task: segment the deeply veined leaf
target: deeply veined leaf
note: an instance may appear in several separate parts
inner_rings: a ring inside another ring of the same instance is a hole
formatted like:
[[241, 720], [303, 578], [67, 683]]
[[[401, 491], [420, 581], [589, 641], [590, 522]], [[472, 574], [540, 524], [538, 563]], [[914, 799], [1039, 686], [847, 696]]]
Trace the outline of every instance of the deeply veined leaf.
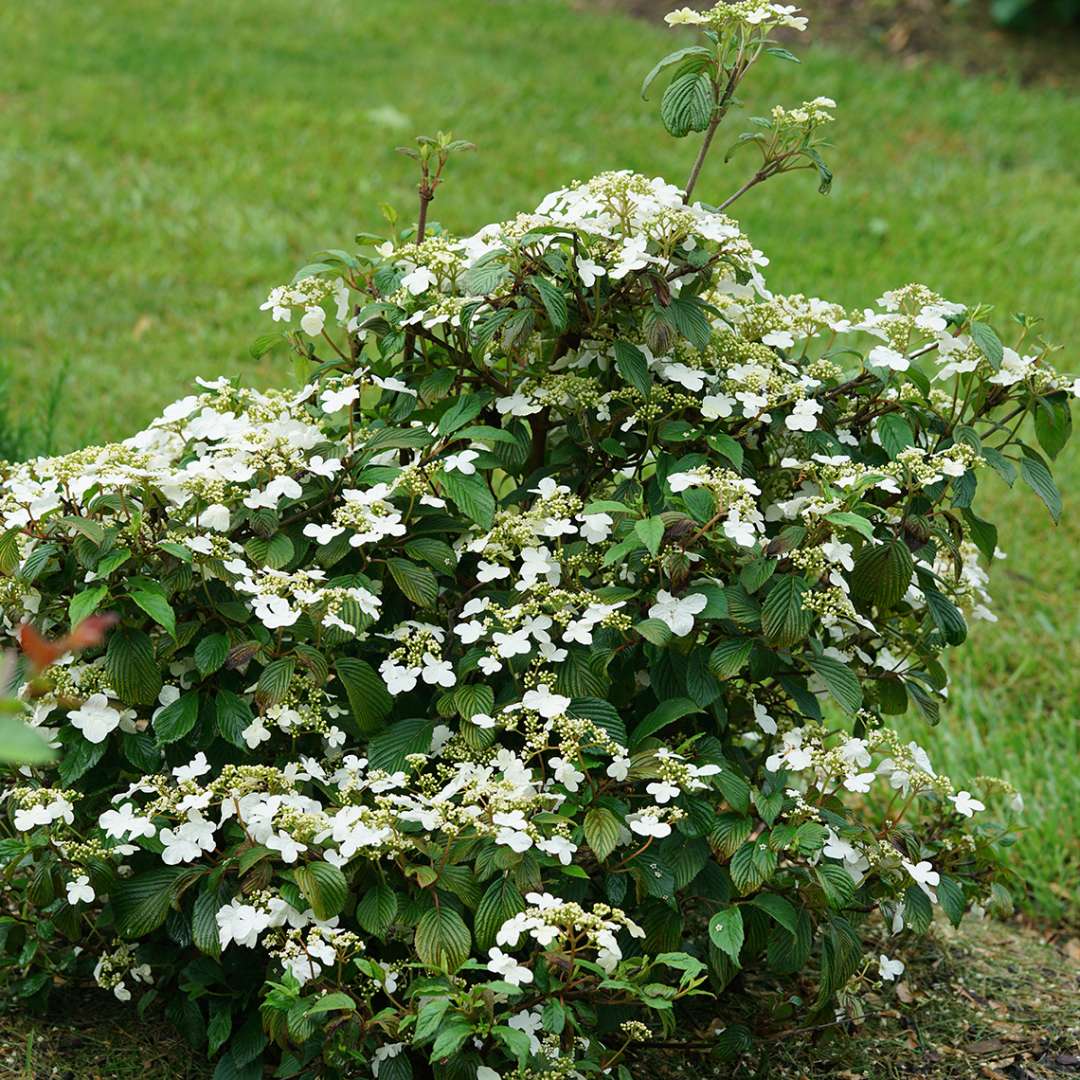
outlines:
[[736, 906], [731, 906], [716, 913], [709, 920], [708, 928], [710, 941], [737, 965], [744, 940], [744, 926], [741, 910]]
[[155, 657], [153, 646], [149, 637], [141, 631], [120, 628], [110, 634], [106, 655], [106, 669], [109, 675], [110, 685], [125, 704], [155, 704], [162, 685], [162, 676]]
[[223, 634], [212, 634], [200, 639], [196, 644], [194, 654], [197, 669], [202, 676], [206, 676], [215, 672], [221, 668], [228, 657], [229, 649], [229, 639]]
[[393, 708], [393, 700], [382, 679], [366, 661], [348, 657], [339, 657], [334, 664], [334, 669], [346, 692], [352, 715], [361, 734], [369, 735], [381, 730], [384, 721]]
[[387, 561], [387, 566], [395, 582], [404, 594], [414, 603], [423, 608], [432, 607], [438, 598], [439, 589], [438, 582], [434, 574], [429, 568], [421, 566], [406, 559], [392, 558]]
[[853, 593], [859, 598], [870, 601], [883, 610], [891, 609], [902, 599], [911, 581], [914, 565], [912, 556], [906, 545], [900, 541], [894, 540], [879, 544], [867, 544], [859, 551], [850, 579]]
[[188, 691], [160, 711], [153, 721], [153, 728], [159, 744], [166, 744], [178, 741], [191, 731], [198, 719], [199, 705], [199, 694], [195, 691]]
[[687, 716], [701, 711], [701, 707], [689, 698], [676, 698], [663, 701], [654, 709], [636, 726], [631, 734], [630, 743], [631, 749], [637, 748], [647, 738], [672, 723]]
[[95, 612], [108, 593], [108, 585], [101, 584], [85, 590], [73, 596], [68, 606], [68, 616], [69, 622], [72, 627], [76, 626], [86, 618]]
[[384, 937], [398, 912], [398, 897], [394, 890], [385, 883], [378, 883], [367, 891], [357, 905], [355, 914], [358, 922], [365, 931], [379, 937]]
[[566, 328], [568, 321], [568, 310], [567, 301], [561, 290], [554, 283], [539, 275], [532, 275], [527, 280], [537, 291], [539, 295], [553, 329], [556, 333], [562, 333]]
[[648, 92], [652, 84], [659, 75], [669, 67], [682, 61], [696, 60], [702, 65], [707, 64], [712, 56], [709, 50], [701, 46], [691, 46], [674, 51], [657, 62], [644, 78], [641, 89], [641, 98], [646, 101]]
[[810, 589], [809, 583], [797, 574], [783, 574], [773, 580], [762, 606], [761, 620], [764, 633], [775, 644], [786, 647], [793, 645], [805, 638], [809, 632], [812, 619], [811, 613], [803, 605], [802, 598]]
[[174, 610], [168, 600], [159, 592], [142, 589], [133, 589], [128, 595], [141, 609], [168, 632], [171, 637], [176, 638], [176, 618]]
[[204, 870], [185, 867], [160, 866], [117, 882], [110, 894], [116, 928], [123, 937], [132, 938], [145, 936], [163, 924], [170, 910], [178, 887], [185, 881], [202, 874]]
[[1033, 451], [1025, 447], [1023, 456], [1020, 463], [1020, 473], [1025, 482], [1036, 494], [1044, 504], [1056, 525], [1060, 520], [1062, 509], [1062, 500], [1048, 467]]
[[343, 910], [348, 894], [348, 883], [342, 871], [337, 867], [325, 862], [312, 862], [293, 871], [295, 881], [304, 897], [308, 900], [315, 915], [320, 919], [331, 919]]
[[748, 661], [754, 644], [753, 638], [734, 638], [719, 642], [710, 655], [709, 667], [713, 674], [722, 679], [731, 677], [739, 673]]
[[684, 137], [692, 131], [704, 131], [711, 119], [714, 102], [714, 89], [708, 74], [702, 71], [689, 71], [677, 76], [668, 86], [661, 100], [661, 118], [667, 131], [676, 138]]
[[414, 946], [420, 961], [426, 965], [453, 973], [469, 956], [472, 939], [468, 928], [459, 913], [447, 905], [428, 909], [418, 922], [414, 939]]
[[616, 341], [614, 347], [616, 367], [623, 379], [640, 392], [643, 396], [648, 397], [651, 391], [652, 380], [644, 353], [634, 345], [621, 341]]
[[599, 860], [604, 861], [615, 848], [621, 834], [621, 823], [614, 813], [605, 807], [594, 807], [586, 814], [583, 827], [586, 841]]
[[495, 944], [496, 936], [503, 923], [525, 909], [525, 900], [519, 891], [508, 876], [500, 876], [490, 884], [478, 904], [474, 917], [474, 932], [478, 949], [484, 954]]
[[862, 691], [858, 678], [847, 664], [832, 657], [822, 656], [807, 656], [806, 661], [817, 676], [821, 679], [829, 693], [846, 712], [853, 714], [861, 708], [863, 699]]
[[468, 476], [456, 470], [448, 473], [444, 472], [440, 475], [439, 480], [443, 493], [454, 502], [465, 515], [485, 529], [490, 528], [497, 504], [480, 471]]

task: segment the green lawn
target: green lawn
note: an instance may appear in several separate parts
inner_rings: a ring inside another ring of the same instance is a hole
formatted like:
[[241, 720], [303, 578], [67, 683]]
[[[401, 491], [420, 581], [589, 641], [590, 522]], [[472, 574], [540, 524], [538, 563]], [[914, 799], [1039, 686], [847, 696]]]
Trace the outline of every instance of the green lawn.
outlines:
[[[40, 398], [61, 370], [67, 370], [54, 441], [59, 448], [124, 435], [183, 392], [196, 374], [231, 373], [264, 384], [293, 377], [279, 359], [251, 360], [246, 347], [268, 325], [257, 307], [268, 290], [320, 246], [348, 246], [355, 230], [377, 228], [382, 200], [412, 213], [411, 164], [392, 150], [415, 133], [447, 127], [479, 144], [479, 154], [457, 161], [432, 214], [460, 231], [535, 204], [549, 188], [608, 167], [630, 167], [683, 181], [696, 145], [671, 143], [637, 93], [640, 76], [677, 35], [626, 19], [571, 10], [555, 0], [455, 0], [447, 5], [400, 0], [280, 0], [224, 5], [202, 0], [151, 5], [130, 0], [98, 4], [55, 0], [47, 5], [7, 5], [0, 15], [0, 238], [0, 363], [9, 373], [10, 412], [34, 429]], [[752, 193], [736, 207], [751, 237], [772, 256], [771, 283], [852, 303], [869, 302], [887, 287], [921, 279], [951, 297], [1044, 314], [1057, 341], [1080, 338], [1075, 284], [1080, 278], [1080, 132], [1074, 99], [940, 70], [910, 73], [817, 46], [799, 67], [769, 58], [747, 89], [750, 112], [823, 93], [841, 103], [831, 160], [838, 175], [832, 194], [822, 199], [808, 175], [783, 178]], [[1003, 517], [1002, 545], [1011, 555], [998, 569], [1001, 622], [979, 630], [957, 667], [952, 709], [928, 741], [948, 767], [1008, 775], [1023, 787], [1029, 807], [1022, 867], [1044, 915], [1080, 917], [1078, 874], [1080, 659], [1076, 514], [1056, 532], [1033, 499], [1006, 501], [996, 491], [986, 498]], [[739, 159], [725, 168], [719, 153], [707, 167], [697, 193], [718, 201], [742, 182]], [[1080, 455], [1070, 449], [1060, 471], [1063, 489], [1080, 479]]]

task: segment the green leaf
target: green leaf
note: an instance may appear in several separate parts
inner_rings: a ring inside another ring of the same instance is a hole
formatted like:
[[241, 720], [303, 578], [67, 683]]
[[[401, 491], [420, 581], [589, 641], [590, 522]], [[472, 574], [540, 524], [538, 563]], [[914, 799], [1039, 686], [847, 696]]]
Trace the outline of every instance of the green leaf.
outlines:
[[933, 908], [930, 900], [918, 885], [912, 884], [906, 889], [903, 915], [906, 928], [919, 935], [926, 933], [933, 920]]
[[418, 1012], [412, 1040], [415, 1046], [431, 1040], [436, 1036], [446, 1012], [451, 1003], [449, 996], [430, 997], [423, 1003]]
[[629, 741], [624, 719], [616, 709], [606, 700], [588, 697], [577, 697], [572, 700], [568, 712], [568, 716], [589, 719], [620, 746], [626, 747]]
[[18, 576], [27, 583], [32, 583], [45, 569], [53, 557], [58, 555], [58, 549], [56, 545], [49, 543], [37, 545], [26, 557], [18, 571]]
[[68, 608], [68, 616], [71, 627], [74, 628], [86, 618], [95, 612], [102, 601], [108, 593], [108, 585], [100, 584], [77, 594], [70, 600]]
[[215, 672], [221, 668], [228, 657], [229, 649], [229, 640], [224, 634], [213, 634], [200, 639], [195, 646], [194, 655], [196, 666], [200, 674], [204, 677]]
[[706, 347], [712, 335], [712, 329], [702, 302], [693, 297], [679, 297], [672, 300], [667, 310], [669, 315], [680, 334], [693, 344], [697, 349], [702, 350]]
[[67, 730], [71, 733], [61, 732], [61, 738], [65, 741], [66, 749], [57, 768], [62, 783], [66, 786], [72, 785], [102, 760], [108, 746], [107, 742], [91, 743], [72, 729]]
[[[745, 895], [759, 888], [770, 874], [770, 866], [766, 857], [770, 856], [774, 866], [777, 855], [764, 847], [763, 842], [759, 839], [746, 842], [733, 855], [729, 864], [729, 870], [732, 880], [741, 895]], [[764, 850], [759, 849], [759, 844]]]
[[730, 859], [751, 834], [753, 827], [753, 822], [751, 818], [743, 814], [731, 812], [724, 812], [718, 816], [710, 834], [710, 839], [713, 845]]
[[192, 730], [198, 720], [199, 696], [196, 691], [188, 691], [159, 712], [153, 722], [153, 728], [160, 746], [180, 740]]
[[230, 1003], [226, 1001], [222, 1004], [211, 1005], [212, 1014], [206, 1030], [207, 1038], [207, 1052], [209, 1056], [213, 1057], [230, 1036], [232, 1029], [233, 1016]]
[[502, 876], [495, 879], [488, 887], [477, 906], [474, 918], [474, 933], [478, 950], [485, 954], [495, 943], [497, 934], [503, 923], [525, 909], [525, 901], [509, 876]]
[[150, 733], [145, 732], [123, 733], [121, 737], [122, 752], [127, 760], [143, 774], [149, 774], [157, 772], [161, 762], [161, 750]]
[[162, 594], [155, 591], [136, 589], [128, 593], [129, 597], [151, 618], [162, 627], [175, 639], [176, 635], [176, 618], [174, 610], [168, 600]]
[[397, 914], [398, 908], [398, 897], [394, 890], [386, 883], [379, 883], [368, 890], [358, 903], [356, 909], [356, 919], [360, 926], [368, 933], [378, 937], [384, 937]]
[[223, 905], [217, 889], [211, 888], [201, 893], [195, 900], [192, 915], [192, 941], [200, 951], [215, 958], [220, 956], [220, 942], [216, 916], [217, 912]]
[[67, 515], [54, 519], [54, 523], [79, 534], [86, 538], [96, 547], [100, 547], [104, 541], [105, 535], [104, 526], [98, 521], [90, 518], [86, 518], [76, 515]]
[[1024, 455], [1020, 463], [1020, 472], [1023, 479], [1046, 506], [1054, 523], [1059, 523], [1062, 510], [1062, 500], [1049, 469], [1039, 456], [1024, 446]]
[[989, 564], [993, 561], [998, 542], [998, 531], [996, 526], [989, 522], [979, 518], [970, 508], [964, 508], [962, 512], [964, 519], [968, 526], [971, 538]]
[[445, 904], [440, 907], [429, 909], [421, 918], [416, 928], [414, 947], [421, 962], [425, 965], [452, 973], [468, 959], [471, 946], [471, 935], [460, 914]]
[[395, 582], [408, 599], [421, 608], [433, 607], [438, 597], [439, 588], [437, 579], [430, 569], [401, 558], [391, 558], [386, 563]]
[[468, 476], [456, 470], [440, 473], [439, 482], [443, 494], [453, 501], [468, 518], [485, 529], [491, 528], [496, 508], [495, 499], [480, 472]]
[[621, 830], [620, 821], [613, 812], [605, 807], [594, 807], [587, 812], [584, 821], [584, 834], [586, 841], [598, 859], [602, 862], [610, 855], [617, 845]]
[[[430, 1059], [433, 1062], [453, 1059], [463, 1045], [473, 1034], [474, 1026], [472, 1021], [460, 1015], [454, 1015], [446, 1020], [440, 1028], [432, 1048]], [[454, 1080], [465, 1080], [467, 1073], [457, 1075]], [[475, 1075], [475, 1068], [471, 1072]]]
[[889, 677], [874, 681], [877, 689], [880, 709], [884, 715], [903, 715], [908, 709], [908, 697], [903, 681], [894, 677]]
[[430, 748], [434, 722], [425, 718], [409, 718], [398, 721], [388, 729], [373, 737], [368, 744], [369, 768], [374, 769], [383, 769], [391, 773], [403, 767], [407, 756], [413, 753], [426, 753]]
[[738, 906], [730, 906], [714, 914], [709, 921], [708, 928], [711, 942], [737, 965], [744, 940], [744, 928], [742, 914]]
[[254, 563], [274, 569], [281, 569], [291, 562], [295, 554], [294, 546], [290, 538], [284, 533], [278, 532], [269, 537], [256, 536], [247, 541], [244, 546], [245, 552]]
[[786, 898], [774, 893], [763, 893], [756, 896], [750, 901], [752, 905], [762, 910], [794, 936], [797, 932], [798, 919], [796, 909]]
[[674, 51], [658, 61], [644, 78], [641, 89], [641, 96], [643, 100], [647, 100], [647, 94], [651, 85], [660, 74], [669, 67], [689, 58], [696, 59], [703, 65], [710, 61], [712, 54], [705, 47], [694, 45]]
[[132, 938], [145, 936], [162, 925], [167, 917], [177, 888], [181, 882], [200, 875], [204, 871], [186, 867], [161, 866], [127, 879], [119, 879], [110, 891], [110, 895], [116, 928], [123, 937]]
[[234, 1050], [230, 1050], [218, 1059], [213, 1076], [213, 1080], [260, 1080], [264, 1072], [261, 1059], [242, 1064], [237, 1061]]
[[847, 869], [843, 865], [823, 861], [814, 871], [815, 876], [825, 895], [830, 907], [841, 909], [849, 904], [855, 892], [855, 885]]
[[923, 585], [923, 591], [932, 620], [949, 646], [958, 646], [967, 638], [967, 625], [959, 609], [943, 594], [926, 581]]
[[0, 574], [7, 576], [12, 575], [18, 567], [20, 559], [20, 551], [19, 538], [22, 531], [17, 528], [12, 528], [0, 534]]
[[530, 1034], [518, 1028], [512, 1028], [506, 1025], [497, 1025], [492, 1030], [492, 1034], [506, 1049], [509, 1054], [517, 1061], [519, 1068], [523, 1070], [526, 1060], [531, 1052], [532, 1040]]
[[614, 347], [616, 367], [623, 379], [637, 390], [646, 398], [651, 394], [652, 380], [644, 353], [637, 347], [629, 343], [621, 341], [616, 341]]
[[670, 643], [673, 635], [667, 624], [659, 620], [653, 619], [646, 619], [634, 625], [634, 630], [646, 640], [659, 647], [663, 647]]
[[861, 515], [850, 512], [834, 512], [826, 515], [826, 520], [834, 524], [853, 529], [869, 540], [874, 540], [873, 524]]
[[701, 707], [689, 698], [675, 698], [663, 701], [644, 718], [634, 729], [630, 738], [630, 749], [636, 749], [647, 738], [672, 723], [689, 715], [702, 712]]
[[709, 668], [719, 679], [728, 678], [737, 674], [748, 662], [754, 643], [752, 638], [736, 638], [719, 642], [711, 653], [709, 661]]
[[507, 253], [504, 248], [486, 254], [467, 271], [462, 280], [463, 287], [468, 294], [475, 296], [486, 295], [495, 289], [505, 280], [511, 276], [503, 261]]
[[98, 564], [96, 571], [99, 578], [104, 578], [108, 576], [131, 559], [131, 551], [125, 548], [115, 550], [103, 558]]
[[55, 759], [56, 755], [49, 747], [40, 732], [26, 724], [16, 715], [0, 715], [0, 762], [11, 764], [43, 764]]
[[741, 470], [744, 458], [743, 446], [730, 436], [721, 432], [717, 432], [708, 436], [707, 441], [710, 447], [726, 458], [735, 466], [736, 470]]
[[449, 435], [477, 417], [491, 398], [490, 394], [467, 394], [458, 398], [439, 418], [437, 429], [440, 435]]
[[903, 450], [914, 445], [915, 441], [914, 433], [908, 421], [900, 413], [887, 413], [878, 420], [877, 431], [883, 447], [891, 459], [895, 459]]
[[942, 873], [936, 891], [940, 906], [954, 927], [958, 927], [966, 910], [966, 900], [962, 886], [956, 879]]
[[993, 468], [1010, 488], [1015, 482], [1017, 471], [1015, 466], [1011, 460], [992, 447], [984, 446], [982, 450], [982, 456]]
[[910, 583], [914, 566], [912, 555], [906, 545], [900, 541], [894, 540], [879, 544], [867, 544], [858, 553], [850, 579], [853, 593], [861, 599], [873, 602], [882, 610], [888, 610], [895, 606], [905, 594]]
[[1003, 356], [1003, 345], [993, 328], [986, 323], [978, 322], [972, 322], [970, 329], [971, 338], [995, 371], [999, 371]]
[[120, 628], [110, 635], [106, 655], [106, 667], [110, 685], [123, 703], [131, 705], [156, 703], [162, 684], [162, 678], [150, 639], [143, 631]]
[[327, 862], [314, 862], [297, 868], [293, 872], [294, 879], [302, 894], [308, 901], [316, 917], [320, 919], [331, 919], [342, 911], [348, 896], [348, 884], [343, 871]]
[[693, 71], [677, 76], [667, 87], [661, 101], [661, 119], [668, 132], [676, 138], [683, 138], [691, 131], [704, 131], [711, 119], [714, 103], [714, 92], [711, 80], [705, 72]]
[[388, 427], [375, 430], [368, 436], [364, 444], [365, 452], [376, 452], [388, 449], [423, 449], [430, 445], [434, 440], [428, 431], [422, 427], [411, 428], [393, 427]]
[[1072, 417], [1069, 398], [1066, 393], [1056, 393], [1050, 396], [1039, 398], [1035, 412], [1035, 428], [1038, 441], [1051, 459], [1055, 459], [1069, 440], [1072, 430]]
[[538, 292], [552, 327], [556, 333], [562, 333], [566, 328], [568, 321], [568, 310], [566, 298], [557, 286], [542, 276], [532, 275], [527, 280]]
[[314, 1002], [307, 1010], [308, 1015], [316, 1015], [334, 1011], [347, 1011], [351, 1012], [356, 1010], [356, 1003], [347, 993], [336, 991], [325, 994]]
[[404, 546], [405, 554], [414, 560], [425, 562], [435, 570], [445, 573], [450, 573], [454, 571], [457, 565], [457, 557], [450, 545], [432, 537], [420, 537], [407, 542]]
[[233, 745], [246, 750], [247, 746], [242, 737], [242, 732], [250, 726], [254, 719], [251, 708], [246, 699], [228, 690], [218, 690], [215, 699], [215, 708], [217, 729], [222, 738]]
[[829, 693], [846, 712], [854, 714], [861, 708], [863, 699], [862, 691], [858, 678], [847, 664], [828, 656], [807, 656], [806, 661], [813, 671], [821, 679]]
[[287, 698], [297, 662], [291, 657], [284, 657], [270, 662], [263, 670], [257, 684], [256, 696], [260, 703], [267, 705], [277, 705]]
[[765, 598], [762, 608], [762, 628], [766, 636], [774, 643], [783, 647], [787, 647], [805, 639], [810, 630], [812, 614], [803, 607], [802, 598], [810, 589], [809, 583], [796, 574], [784, 574], [775, 578]]
[[639, 520], [634, 523], [634, 532], [653, 556], [658, 554], [665, 532], [665, 525], [663, 519], [657, 515], [643, 520]]
[[345, 690], [353, 717], [362, 735], [371, 735], [381, 730], [384, 721], [393, 708], [393, 700], [381, 678], [367, 662], [355, 658], [341, 657], [334, 662], [334, 669]]

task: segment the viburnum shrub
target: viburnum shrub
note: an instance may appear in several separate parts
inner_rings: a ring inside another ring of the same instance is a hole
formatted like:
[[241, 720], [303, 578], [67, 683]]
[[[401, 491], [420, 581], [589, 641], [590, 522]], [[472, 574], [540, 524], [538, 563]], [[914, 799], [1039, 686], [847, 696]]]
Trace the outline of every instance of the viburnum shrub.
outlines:
[[[997, 532], [976, 510], [979, 480], [1023, 478], [1057, 518], [1061, 503], [1042, 452], [1054, 458], [1069, 434], [1069, 386], [1026, 317], [999, 338], [978, 309], [908, 284], [863, 311], [766, 288], [763, 257], [722, 210], [663, 180], [614, 171], [548, 194], [534, 210], [460, 240], [426, 222], [449, 156], [468, 145], [443, 137], [418, 140], [419, 227], [362, 239], [364, 254], [328, 251], [265, 302], [275, 329], [257, 348], [288, 344], [311, 368], [304, 388], [259, 393], [216, 378], [125, 442], [7, 467], [0, 510], [0, 598], [9, 632], [33, 623], [35, 643], [106, 611], [118, 619], [102, 645], [51, 660], [18, 691], [32, 720], [63, 749], [57, 766], [25, 767], [6, 793], [0, 926], [9, 990], [25, 1000], [88, 977], [121, 999], [164, 1003], [167, 1016], [214, 1056], [221, 1080], [255, 1077], [280, 1056], [278, 1076], [434, 1074], [452, 1080], [626, 1071], [656, 1041], [735, 1057], [791, 1016], [859, 1015], [862, 997], [904, 970], [871, 942], [926, 932], [938, 906], [955, 924], [969, 908], [1008, 903], [999, 853], [1021, 801], [1002, 779], [949, 780], [889, 720], [911, 709], [935, 723], [948, 681], [940, 656], [966, 639], [969, 618], [992, 618], [986, 588]], [[668, 18], [702, 27], [702, 41], [663, 60], [662, 118], [672, 134], [706, 133], [688, 189], [742, 78], [779, 26], [802, 28], [793, 8], [750, 0]], [[737, 143], [762, 155], [744, 190], [779, 172], [808, 167], [829, 183], [819, 137], [833, 103], [820, 99], [766, 117]]]

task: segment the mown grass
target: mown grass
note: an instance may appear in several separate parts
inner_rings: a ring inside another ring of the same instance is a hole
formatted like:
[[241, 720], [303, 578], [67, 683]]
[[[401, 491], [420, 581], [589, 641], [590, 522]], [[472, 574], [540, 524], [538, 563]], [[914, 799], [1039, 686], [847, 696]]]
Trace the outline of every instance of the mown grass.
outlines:
[[[126, 434], [187, 388], [196, 374], [230, 373], [263, 385], [293, 377], [277, 357], [254, 361], [245, 350], [267, 324], [257, 309], [266, 292], [321, 246], [348, 246], [354, 230], [378, 228], [380, 201], [411, 215], [415, 194], [408, 162], [392, 150], [417, 132], [450, 129], [479, 143], [480, 153], [456, 162], [432, 212], [449, 227], [463, 231], [533, 204], [553, 185], [618, 166], [684, 179], [696, 145], [669, 141], [636, 91], [641, 73], [678, 35], [618, 16], [571, 10], [556, 0], [457, 0], [451, 5], [402, 0], [272, 0], [244, 6], [185, 0], [166, 6], [113, 0], [106, 6], [57, 0], [49, 5], [8, 5], [0, 14], [0, 186], [0, 237], [0, 361], [10, 370], [9, 412], [23, 425], [62, 368], [68, 371], [55, 429], [61, 448]], [[841, 102], [831, 161], [838, 172], [833, 194], [822, 199], [808, 174], [782, 179], [751, 194], [735, 208], [751, 235], [771, 256], [773, 285], [861, 305], [893, 285], [921, 279], [951, 297], [1044, 314], [1051, 336], [1068, 343], [1080, 337], [1075, 281], [1080, 280], [1080, 135], [1075, 100], [1055, 91], [1023, 89], [942, 68], [911, 73], [817, 45], [798, 66], [769, 59], [749, 86], [746, 113], [822, 93]], [[1077, 517], [1055, 531], [1036, 502], [988, 490], [979, 503], [983, 516], [1000, 515], [1008, 561], [998, 567], [999, 624], [980, 628], [957, 657], [951, 707], [937, 732], [920, 732], [948, 770], [1006, 774], [1024, 789], [1029, 809], [1021, 865], [1037, 909], [1049, 918], [1080, 917], [1078, 852], [1080, 716]], [[742, 166], [721, 164], [725, 143], [706, 169], [698, 194], [717, 200], [740, 185]], [[1070, 449], [1060, 465], [1067, 506], [1080, 474], [1080, 457]]]

